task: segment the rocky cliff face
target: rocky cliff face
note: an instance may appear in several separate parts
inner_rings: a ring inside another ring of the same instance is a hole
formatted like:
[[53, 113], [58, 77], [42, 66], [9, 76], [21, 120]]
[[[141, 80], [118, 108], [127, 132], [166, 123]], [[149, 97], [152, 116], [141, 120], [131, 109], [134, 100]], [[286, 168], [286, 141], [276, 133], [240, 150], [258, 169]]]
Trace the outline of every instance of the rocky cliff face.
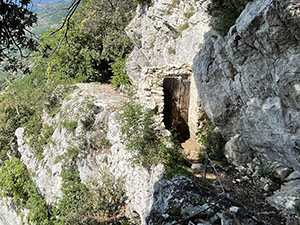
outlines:
[[[216, 37], [211, 33], [206, 35], [205, 41], [202, 49], [194, 59], [193, 69], [198, 90], [204, 108], [208, 115], [220, 128], [230, 142], [227, 146], [229, 159], [236, 165], [249, 162], [253, 153], [258, 152], [266, 155], [268, 159], [277, 161], [296, 170], [300, 170], [300, 159], [299, 136], [300, 132], [299, 113], [300, 86], [299, 59], [300, 54], [299, 23], [299, 1], [288, 0], [282, 1], [254, 1], [248, 5], [226, 37]], [[229, 154], [232, 148], [237, 149], [236, 156]]]
[[[126, 69], [129, 75], [138, 87], [141, 101], [152, 108], [158, 105], [158, 109], [166, 107], [166, 102], [162, 102], [161, 94], [155, 101], [152, 96], [160, 92], [165, 95], [165, 86], [159, 85], [162, 81], [171, 64], [190, 63], [192, 55], [196, 55], [192, 68], [194, 75], [190, 85], [190, 96], [189, 109], [188, 120], [191, 133], [196, 134], [200, 122], [201, 106], [212, 120], [221, 130], [228, 141], [225, 147], [227, 159], [235, 166], [244, 166], [253, 171], [258, 169], [265, 160], [271, 165], [277, 178], [284, 182], [288, 181], [288, 176], [293, 170], [300, 170], [299, 137], [299, 81], [299, 2], [292, 0], [278, 1], [280, 0], [256, 1], [249, 3], [226, 37], [221, 37], [209, 27], [210, 19], [206, 11], [210, 1], [174, 1], [162, 0], [155, 1], [152, 6], [138, 9], [135, 17], [127, 28], [127, 32], [135, 44], [135, 48], [128, 60]], [[294, 188], [298, 183], [283, 185], [283, 192], [276, 193], [277, 197], [269, 199], [277, 208], [292, 211], [295, 198], [299, 195], [299, 188]], [[196, 85], [200, 98], [194, 93]], [[177, 33], [184, 24], [186, 29]], [[180, 73], [180, 65], [177, 72]], [[158, 85], [158, 91], [154, 88]], [[196, 53], [201, 48], [200, 52]]]
[[[59, 201], [61, 197], [62, 178], [61, 173], [64, 166], [68, 163], [76, 165], [78, 169], [82, 183], [87, 184], [92, 182], [101, 183], [102, 179], [101, 171], [107, 170], [114, 178], [123, 178], [127, 208], [127, 216], [140, 220], [141, 224], [145, 224], [145, 219], [148, 214], [153, 201], [153, 191], [154, 184], [163, 177], [164, 169], [161, 164], [149, 170], [139, 166], [133, 166], [131, 162], [132, 155], [127, 151], [121, 141], [120, 134], [120, 124], [118, 117], [120, 110], [120, 105], [127, 99], [116, 92], [107, 85], [85, 84], [78, 84], [75, 90], [64, 100], [60, 102], [61, 106], [59, 112], [53, 118], [45, 112], [43, 119], [43, 125], [51, 126], [54, 130], [49, 142], [43, 149], [42, 159], [38, 159], [33, 148], [28, 145], [29, 138], [24, 137], [24, 129], [20, 128], [15, 132], [18, 139], [18, 149], [21, 155], [21, 160], [34, 175], [32, 177], [36, 185], [49, 204], [54, 203]], [[7, 211], [13, 213], [13, 211], [6, 208]]]
[[1, 199], [0, 212], [0, 224], [3, 225], [20, 225], [24, 223], [25, 221], [18, 215], [17, 211], [18, 211], [16, 206], [11, 199]]
[[[161, 117], [157, 120], [162, 128], [169, 127], [162, 120], [167, 117], [163, 114], [163, 110], [172, 104], [180, 111], [179, 116], [185, 118], [184, 122], [180, 121], [177, 123], [185, 123], [189, 130], [187, 135], [181, 134], [184, 136], [195, 138], [198, 128], [200, 119], [203, 112], [200, 107], [200, 101], [195, 86], [190, 67], [193, 57], [201, 48], [204, 38], [204, 34], [210, 29], [209, 22], [210, 19], [206, 11], [210, 1], [205, 1], [187, 0], [183, 1], [167, 0], [154, 0], [150, 6], [138, 6], [136, 15], [126, 29], [127, 34], [131, 39], [135, 46], [126, 63], [126, 71], [137, 87], [140, 100], [146, 107], [154, 109], [157, 105]], [[173, 102], [163, 102], [168, 98], [173, 99]], [[166, 92], [170, 92], [171, 96], [166, 97]], [[178, 90], [176, 94], [174, 91], [174, 88]], [[181, 87], [178, 83], [184, 84]], [[168, 86], [168, 82], [173, 84]]]
[[[295, 198], [300, 195], [299, 181], [300, 161], [300, 69], [299, 65], [300, 51], [300, 3], [296, 0], [255, 0], [248, 5], [226, 37], [222, 37], [210, 30], [209, 17], [206, 12], [209, 1], [186, 0], [182, 1], [166, 0], [155, 0], [151, 6], [139, 6], [136, 16], [127, 28], [127, 33], [134, 43], [135, 47], [127, 62], [126, 70], [137, 88], [137, 95], [141, 104], [156, 111], [159, 129], [164, 130], [168, 125], [165, 118], [176, 111], [173, 119], [179, 116], [188, 128], [189, 135], [195, 137], [198, 130], [200, 115], [203, 115], [202, 106], [207, 114], [220, 129], [228, 141], [226, 145], [226, 156], [233, 165], [239, 166], [238, 171], [246, 170], [255, 173], [261, 164], [260, 158], [264, 158], [276, 166], [276, 178], [286, 184], [268, 201], [281, 210], [288, 210], [292, 213]], [[53, 99], [61, 107], [46, 109], [43, 114], [43, 129], [51, 130], [48, 142], [43, 145], [38, 156], [30, 143], [31, 137], [26, 137], [24, 128], [19, 128], [16, 132], [21, 160], [31, 172], [32, 178], [39, 191], [49, 204], [57, 203], [62, 195], [62, 170], [65, 165], [71, 163], [78, 168], [81, 181], [87, 185], [91, 182], [102, 183], [101, 171], [107, 170], [116, 178], [123, 177], [126, 198], [126, 214], [138, 224], [146, 225], [195, 224], [262, 224], [245, 209], [234, 201], [224, 193], [216, 194], [187, 178], [182, 176], [177, 176], [170, 180], [164, 178], [164, 167], [160, 165], [147, 169], [140, 166], [132, 166], [131, 162], [132, 154], [127, 151], [120, 137], [120, 103], [127, 99], [106, 85], [78, 84], [69, 96], [62, 101], [54, 92]], [[8, 198], [0, 207], [0, 225], [15, 224], [22, 224], [22, 220], [18, 215], [15, 205]], [[194, 57], [194, 63], [191, 71], [191, 62]]]
[[154, 0], [151, 6], [138, 7], [136, 15], [126, 29], [127, 34], [136, 46], [127, 61], [126, 71], [135, 83], [139, 80], [142, 67], [150, 67], [163, 66], [191, 62], [194, 56], [202, 46], [204, 34], [209, 30], [209, 17], [206, 12], [208, 1], [187, 0], [183, 1], [163, 0]]
[[[299, 27], [300, 11], [299, 12], [300, 2], [296, 0], [273, 0], [263, 1], [257, 0], [248, 4], [226, 37], [221, 37], [213, 32], [206, 33], [205, 41], [201, 50], [194, 59], [193, 70], [199, 95], [207, 114], [221, 130], [229, 141], [226, 145], [226, 155], [230, 162], [236, 165], [245, 165], [251, 161], [255, 155], [260, 155], [271, 161], [275, 161], [280, 164], [298, 171], [300, 170], [300, 123], [299, 118], [300, 110], [300, 69], [299, 65], [300, 49], [300, 31]], [[279, 208], [293, 210], [293, 200], [300, 194], [298, 182], [294, 182], [284, 186], [282, 192], [277, 194], [277, 197], [269, 199]]]
[[[60, 109], [51, 116], [51, 111], [45, 109], [43, 119], [43, 128], [52, 127], [53, 131], [47, 143], [43, 147], [41, 156], [36, 155], [36, 149], [30, 146], [30, 137], [26, 137], [24, 128], [18, 128], [16, 134], [18, 141], [18, 149], [22, 160], [32, 174], [32, 178], [39, 191], [49, 204], [54, 204], [62, 198], [62, 170], [66, 164], [71, 164], [78, 169], [80, 177], [82, 183], [86, 184], [103, 182], [102, 171], [108, 171], [111, 176], [123, 179], [126, 199], [126, 215], [137, 224], [146, 225], [182, 224], [186, 223], [193, 224], [213, 224], [217, 223], [232, 224], [234, 220], [246, 225], [250, 224], [257, 225], [262, 224], [245, 209], [234, 202], [224, 194], [217, 195], [189, 179], [179, 175], [170, 180], [165, 178], [164, 166], [160, 164], [149, 169], [137, 165], [133, 166], [131, 162], [132, 154], [125, 149], [120, 137], [120, 123], [119, 118], [121, 102], [127, 99], [115, 91], [109, 85], [83, 84], [77, 84], [72, 93], [63, 100], [59, 100]], [[0, 225], [12, 224], [17, 225], [26, 224], [26, 217], [27, 209], [20, 214], [16, 205], [9, 199], [3, 199], [0, 208]], [[52, 99], [59, 99], [59, 95], [55, 92]]]

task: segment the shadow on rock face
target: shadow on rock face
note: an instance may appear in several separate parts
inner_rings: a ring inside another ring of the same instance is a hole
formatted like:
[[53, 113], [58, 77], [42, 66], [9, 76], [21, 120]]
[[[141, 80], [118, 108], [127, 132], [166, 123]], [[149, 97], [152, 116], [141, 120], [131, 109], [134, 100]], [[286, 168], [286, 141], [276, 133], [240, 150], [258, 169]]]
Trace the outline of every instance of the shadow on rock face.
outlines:
[[169, 225], [173, 224], [184, 225], [203, 224], [207, 225], [214, 224], [231, 224], [254, 225], [261, 225], [265, 223], [259, 221], [244, 208], [227, 197], [223, 194], [217, 194], [194, 182], [190, 179], [182, 176], [176, 176], [171, 180], [161, 180], [155, 184], [154, 201], [150, 212], [146, 220], [146, 225]]

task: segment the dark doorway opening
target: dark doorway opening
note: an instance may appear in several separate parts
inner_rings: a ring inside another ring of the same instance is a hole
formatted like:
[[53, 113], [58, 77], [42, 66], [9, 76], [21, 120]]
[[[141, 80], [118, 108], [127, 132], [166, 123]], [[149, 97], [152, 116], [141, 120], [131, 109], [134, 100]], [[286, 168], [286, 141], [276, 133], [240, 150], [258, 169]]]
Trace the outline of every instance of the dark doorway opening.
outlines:
[[164, 98], [164, 122], [166, 129], [171, 130], [174, 126], [178, 134], [178, 139], [181, 143], [189, 139], [190, 135], [188, 124], [188, 113], [189, 105], [190, 81], [181, 77], [176, 77], [174, 78], [165, 78], [163, 82]]

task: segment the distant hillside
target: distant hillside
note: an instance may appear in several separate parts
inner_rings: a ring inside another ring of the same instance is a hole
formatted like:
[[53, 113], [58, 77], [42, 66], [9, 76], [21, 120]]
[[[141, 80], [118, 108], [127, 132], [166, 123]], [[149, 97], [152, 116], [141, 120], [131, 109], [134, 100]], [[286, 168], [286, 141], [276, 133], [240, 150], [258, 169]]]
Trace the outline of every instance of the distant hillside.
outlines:
[[[38, 36], [39, 36], [44, 32], [51, 28], [58, 27], [61, 22], [63, 18], [67, 13], [67, 9], [71, 3], [71, 1], [66, 1], [44, 0], [39, 0], [37, 1], [33, 1], [33, 11], [37, 14], [38, 18], [38, 22], [37, 25], [31, 30]], [[0, 67], [0, 90], [1, 90], [6, 87], [5, 86], [6, 80], [10, 78], [14, 79], [18, 79], [24, 75], [21, 73], [15, 73], [13, 74], [9, 72], [3, 71]], [[25, 64], [29, 63], [30, 59], [24, 59]]]
[[38, 17], [38, 22], [36, 26], [34, 28], [34, 33], [39, 36], [40, 35], [44, 32], [51, 28], [56, 27], [61, 23], [62, 19], [67, 13], [67, 8], [70, 6], [71, 2], [69, 1], [60, 1], [56, 2], [47, 0], [49, 1], [36, 1], [33, 6], [37, 8], [34, 10]]

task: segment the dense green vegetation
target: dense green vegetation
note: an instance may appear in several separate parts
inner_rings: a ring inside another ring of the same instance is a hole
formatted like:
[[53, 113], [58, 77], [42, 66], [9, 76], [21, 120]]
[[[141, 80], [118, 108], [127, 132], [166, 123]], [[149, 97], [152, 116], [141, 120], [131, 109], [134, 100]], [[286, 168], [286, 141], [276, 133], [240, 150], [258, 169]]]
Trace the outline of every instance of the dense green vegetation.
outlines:
[[[44, 57], [36, 56], [32, 62], [34, 65], [31, 70], [31, 74], [27, 75], [22, 79], [15, 82], [11, 81], [7, 90], [0, 95], [0, 159], [5, 160], [8, 152], [14, 155], [14, 146], [15, 141], [14, 132], [19, 126], [26, 126], [26, 135], [34, 137], [30, 144], [36, 146], [37, 152], [40, 156], [41, 142], [46, 142], [50, 132], [44, 133], [41, 120], [42, 112], [43, 108], [48, 108], [52, 111], [58, 107], [51, 99], [51, 94], [58, 85], [69, 85], [77, 82], [96, 81], [104, 82], [111, 78], [111, 69], [116, 75], [112, 82], [117, 86], [129, 83], [129, 79], [124, 72], [125, 58], [131, 49], [131, 45], [125, 33], [124, 28], [132, 17], [134, 13], [136, 4], [129, 0], [127, 1], [116, 0], [112, 1], [108, 4], [107, 0], [95, 1], [97, 0], [85, 0], [83, 4], [73, 16], [68, 27], [67, 40], [65, 38], [67, 26], [52, 36], [53, 30], [46, 32], [42, 37], [43, 41], [39, 47], [39, 50], [44, 53]], [[42, 134], [43, 138], [39, 137]]]
[[81, 183], [77, 169], [70, 166], [68, 166], [62, 171], [63, 184], [62, 189], [63, 195], [55, 214], [58, 216], [59, 220], [54, 223], [56, 225], [97, 225], [116, 225], [129, 224], [128, 220], [124, 216], [122, 210], [125, 205], [125, 201], [123, 187], [123, 181], [121, 177], [117, 179], [107, 171], [102, 171], [101, 174], [102, 185], [97, 184], [95, 183], [88, 186]]
[[176, 137], [176, 131], [173, 132], [173, 136], [167, 137], [160, 132], [157, 128], [154, 119], [153, 121], [154, 112], [150, 110], [146, 110], [132, 98], [123, 105], [121, 118], [122, 124], [121, 130], [123, 137], [122, 137], [128, 151], [134, 152], [132, 160], [134, 164], [141, 165], [146, 168], [162, 163], [165, 167], [169, 175], [182, 174], [188, 174], [184, 164], [184, 159], [181, 146]]
[[45, 201], [41, 196], [30, 177], [29, 173], [25, 165], [17, 158], [13, 157], [8, 160], [6, 160], [4, 166], [0, 170], [0, 192], [2, 196], [7, 197], [12, 197], [14, 202], [18, 204], [18, 209], [21, 210], [27, 208], [31, 209], [27, 220], [30, 224], [51, 225], [51, 215], [49, 210]]
[[210, 159], [219, 161], [225, 163], [226, 163], [226, 159], [224, 155], [224, 149], [226, 141], [223, 138], [220, 132], [214, 124], [207, 118], [203, 121], [203, 125], [200, 132], [198, 134], [198, 140], [201, 146], [200, 153], [200, 157], [204, 162], [206, 159], [206, 154]]
[[[123, 1], [119, 0], [83, 0], [81, 6], [71, 18], [69, 25], [58, 31], [54, 29], [48, 31], [42, 35], [42, 41], [38, 47], [40, 53], [30, 59], [31, 73], [16, 81], [8, 78], [6, 90], [0, 93], [0, 167], [0, 189], [2, 196], [12, 197], [19, 209], [30, 208], [30, 213], [27, 219], [31, 224], [47, 225], [78, 224], [130, 224], [122, 214], [124, 202], [121, 180], [115, 179], [109, 174], [104, 177], [106, 186], [91, 186], [82, 184], [76, 168], [66, 166], [62, 173], [63, 183], [62, 191], [64, 196], [56, 206], [49, 206], [38, 191], [30, 177], [25, 165], [19, 159], [16, 145], [15, 130], [19, 127], [24, 127], [28, 143], [35, 151], [37, 159], [43, 159], [43, 147], [50, 142], [54, 128], [42, 123], [43, 109], [52, 117], [60, 110], [60, 103], [63, 98], [68, 97], [73, 83], [94, 81], [107, 82], [115, 74], [112, 83], [117, 86], [130, 84], [130, 80], [124, 72], [125, 61], [126, 55], [131, 52], [132, 46], [124, 31], [126, 25], [134, 15], [136, 3], [130, 0]], [[77, 128], [77, 121], [65, 121], [61, 124], [72, 132]], [[95, 142], [105, 146], [109, 145], [107, 140], [95, 138]], [[53, 98], [54, 94], [58, 98]]]
[[[131, 51], [132, 45], [125, 33], [125, 28], [133, 16], [135, 11], [135, 3], [130, 0], [123, 1], [119, 0], [110, 1], [104, 0], [87, 0], [82, 2], [82, 6], [73, 16], [68, 26], [66, 26], [55, 35], [49, 35], [54, 31], [52, 30], [42, 36], [43, 42], [41, 47], [45, 56], [49, 56], [50, 61], [47, 67], [47, 74], [56, 78], [64, 80], [68, 78], [79, 80], [83, 82], [90, 81], [97, 81], [104, 82], [110, 79], [112, 74], [111, 69], [111, 64], [114, 68], [114, 63], [118, 63], [120, 59], [125, 58], [127, 54]], [[116, 72], [116, 76], [120, 75]]]
[[[69, 24], [53, 35], [57, 28], [52, 29], [42, 35], [42, 41], [39, 50], [44, 57], [48, 57], [46, 68], [48, 76], [56, 77], [57, 80], [75, 79], [79, 82], [94, 81], [104, 82], [109, 80], [114, 73], [115, 75], [113, 84], [117, 86], [129, 83], [129, 79], [126, 73], [124, 73], [124, 65], [121, 69], [120, 63], [125, 62], [125, 57], [131, 51], [132, 45], [129, 40], [124, 31], [125, 27], [133, 17], [135, 12], [136, 3], [130, 0], [124, 1], [117, 0], [111, 1], [103, 0], [99, 1], [91, 0], [84, 0], [80, 7], [72, 17]], [[70, 2], [58, 2], [45, 5], [36, 11], [40, 19], [38, 25], [34, 28], [34, 32], [38, 35], [47, 28], [51, 26], [67, 12], [60, 8], [66, 6]], [[0, 70], [0, 88], [6, 86], [10, 77], [18, 78], [22, 77], [22, 74], [8, 73]], [[23, 64], [31, 65], [37, 62], [32, 57], [29, 62], [27, 59]]]
[[94, 184], [89, 186], [82, 184], [77, 169], [71, 166], [66, 166], [63, 170], [61, 175], [63, 180], [62, 189], [62, 197], [58, 204], [53, 206], [49, 206], [38, 191], [30, 177], [29, 173], [25, 165], [17, 157], [13, 157], [5, 161], [4, 165], [0, 170], [0, 194], [4, 197], [11, 197], [18, 207], [19, 213], [26, 208], [30, 209], [30, 213], [26, 219], [29, 224], [48, 225], [66, 225], [70, 224], [75, 225], [97, 225], [113, 225], [130, 224], [124, 216], [122, 210], [125, 204], [124, 201], [123, 182], [121, 178], [116, 179], [107, 171], [102, 171], [102, 177], [103, 185]]
[[212, 0], [212, 4], [208, 12], [216, 19], [212, 20], [211, 24], [215, 30], [221, 34], [223, 36], [225, 36], [229, 30], [231, 26], [233, 26], [236, 20], [244, 9], [248, 2], [253, 1], [251, 0], [225, 0], [227, 1], [221, 0]]

